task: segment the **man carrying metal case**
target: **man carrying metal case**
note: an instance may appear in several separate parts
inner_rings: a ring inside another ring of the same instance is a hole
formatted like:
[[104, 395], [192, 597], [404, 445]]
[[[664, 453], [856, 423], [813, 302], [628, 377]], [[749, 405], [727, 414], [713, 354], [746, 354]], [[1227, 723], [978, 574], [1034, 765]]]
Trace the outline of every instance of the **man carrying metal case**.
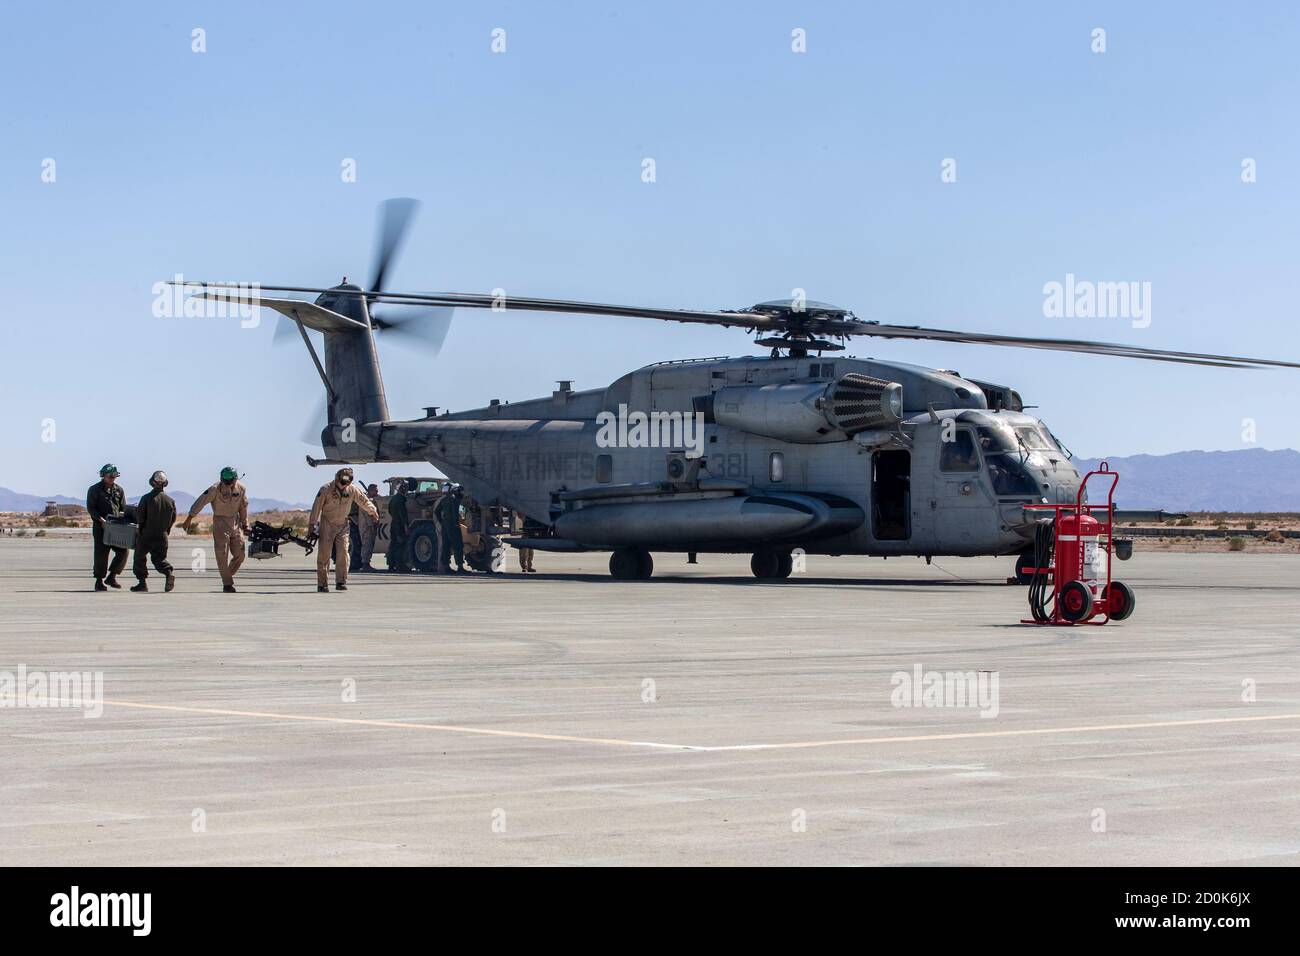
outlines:
[[[110, 588], [121, 589], [115, 577], [125, 568], [129, 548], [107, 545], [104, 539], [106, 522], [110, 519], [120, 519], [126, 515], [125, 493], [117, 483], [119, 472], [116, 466], [110, 463], [102, 466], [99, 481], [88, 489], [86, 506], [92, 520], [94, 591], [105, 591]], [[111, 565], [108, 558], [110, 549], [113, 553]]]

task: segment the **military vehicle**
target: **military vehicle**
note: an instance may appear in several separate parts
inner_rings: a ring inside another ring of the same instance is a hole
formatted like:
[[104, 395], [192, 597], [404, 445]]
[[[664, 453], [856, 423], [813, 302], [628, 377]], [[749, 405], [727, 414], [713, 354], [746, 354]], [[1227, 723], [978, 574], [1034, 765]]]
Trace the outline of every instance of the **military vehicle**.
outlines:
[[[391, 541], [388, 502], [396, 492], [397, 482], [407, 482], [408, 516], [410, 521], [409, 544], [411, 565], [418, 571], [435, 572], [439, 570], [439, 541], [434, 509], [451, 488], [453, 484], [445, 478], [396, 476], [385, 479], [389, 491], [373, 499], [379, 514], [374, 555], [386, 555]], [[462, 534], [466, 564], [474, 570], [492, 572], [499, 564], [499, 534], [504, 528], [494, 522], [495, 515], [468, 496], [462, 502]], [[355, 559], [360, 555], [360, 537], [358, 529], [354, 523], [350, 529], [352, 538], [351, 553]]]
[[[1036, 517], [1023, 505], [1073, 501], [1081, 479], [1065, 446], [1026, 407], [1015, 388], [944, 369], [842, 355], [847, 338], [859, 336], [1031, 348], [1209, 366], [1300, 368], [1292, 362], [1153, 349], [1083, 340], [1026, 337], [896, 325], [859, 319], [846, 309], [802, 299], [768, 301], [743, 309], [712, 312], [480, 294], [387, 292], [384, 280], [415, 208], [412, 200], [392, 200], [382, 206], [374, 277], [367, 289], [346, 281], [331, 288], [261, 285], [254, 291], [228, 284], [193, 284], [199, 297], [256, 304], [279, 312], [305, 343], [327, 393], [327, 423], [319, 435], [325, 455], [309, 464], [429, 461], [483, 504], [508, 507], [526, 515], [536, 533], [507, 542], [544, 551], [609, 551], [609, 572], [618, 579], [648, 579], [654, 552], [749, 552], [754, 576], [771, 579], [789, 576], [796, 554], [912, 556], [1017, 555], [1022, 570], [1032, 545]], [[451, 413], [431, 405], [421, 420], [393, 421], [388, 413], [376, 347], [376, 334], [422, 333], [439, 338], [457, 307], [645, 318], [749, 329], [765, 355], [661, 361], [630, 372], [604, 387], [576, 391], [567, 380], [547, 396]], [[308, 331], [323, 335], [323, 359]]]

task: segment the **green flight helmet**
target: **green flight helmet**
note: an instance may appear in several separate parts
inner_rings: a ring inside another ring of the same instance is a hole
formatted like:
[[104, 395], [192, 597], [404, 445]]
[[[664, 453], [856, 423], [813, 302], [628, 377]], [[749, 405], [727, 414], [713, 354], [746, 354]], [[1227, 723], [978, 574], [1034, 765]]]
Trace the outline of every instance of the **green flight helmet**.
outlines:
[[100, 476], [103, 477], [109, 475], [118, 475], [120, 473], [116, 465], [111, 463], [105, 463], [99, 471]]
[[224, 482], [230, 482], [235, 480], [239, 477], [235, 467], [227, 466], [220, 471], [220, 479]]

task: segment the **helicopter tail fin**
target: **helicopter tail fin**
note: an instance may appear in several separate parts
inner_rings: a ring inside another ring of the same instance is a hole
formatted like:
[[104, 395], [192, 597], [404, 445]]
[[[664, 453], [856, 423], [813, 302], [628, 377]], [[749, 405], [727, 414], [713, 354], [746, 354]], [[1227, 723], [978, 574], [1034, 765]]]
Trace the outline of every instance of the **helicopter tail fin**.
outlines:
[[[280, 313], [282, 326], [290, 338], [298, 328], [326, 391], [326, 420], [319, 436], [323, 449], [330, 458], [354, 458], [366, 454], [369, 436], [365, 426], [386, 422], [389, 416], [374, 338], [364, 296], [323, 294], [316, 302], [266, 297], [247, 290], [208, 288], [196, 294], [200, 298], [266, 307]], [[324, 339], [323, 358], [306, 332], [307, 328], [321, 333]]]

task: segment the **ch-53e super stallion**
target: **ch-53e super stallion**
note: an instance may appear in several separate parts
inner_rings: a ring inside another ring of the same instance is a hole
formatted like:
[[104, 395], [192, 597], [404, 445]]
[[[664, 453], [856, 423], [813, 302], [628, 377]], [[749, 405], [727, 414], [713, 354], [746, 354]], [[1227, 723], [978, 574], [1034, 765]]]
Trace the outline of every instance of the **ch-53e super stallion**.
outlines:
[[[325, 456], [309, 464], [429, 461], [483, 504], [498, 504], [528, 516], [531, 533], [508, 543], [548, 551], [610, 551], [609, 572], [618, 579], [645, 579], [652, 574], [651, 552], [752, 553], [751, 569], [758, 578], [784, 578], [792, 572], [792, 554], [954, 556], [1019, 555], [1018, 571], [1030, 560], [1036, 518], [1024, 505], [1075, 501], [1081, 478], [1063, 444], [1025, 407], [1016, 389], [941, 369], [839, 355], [850, 336], [1023, 347], [1213, 366], [1300, 368], [1291, 362], [1162, 350], [1080, 340], [1024, 337], [897, 325], [861, 320], [845, 309], [812, 301], [779, 300], [732, 311], [696, 311], [480, 294], [388, 292], [384, 281], [416, 206], [408, 199], [382, 204], [374, 276], [368, 289], [346, 282], [331, 288], [259, 285], [256, 293], [224, 283], [196, 283], [201, 298], [260, 305], [282, 314], [281, 326], [304, 341], [326, 390], [328, 421], [320, 436]], [[445, 333], [452, 309], [497, 309], [633, 317], [750, 329], [768, 355], [664, 361], [630, 372], [602, 389], [574, 390], [565, 381], [549, 396], [474, 409], [404, 421], [389, 419], [374, 333]], [[323, 358], [308, 330], [323, 334]], [[314, 301], [266, 294], [315, 295]]]

